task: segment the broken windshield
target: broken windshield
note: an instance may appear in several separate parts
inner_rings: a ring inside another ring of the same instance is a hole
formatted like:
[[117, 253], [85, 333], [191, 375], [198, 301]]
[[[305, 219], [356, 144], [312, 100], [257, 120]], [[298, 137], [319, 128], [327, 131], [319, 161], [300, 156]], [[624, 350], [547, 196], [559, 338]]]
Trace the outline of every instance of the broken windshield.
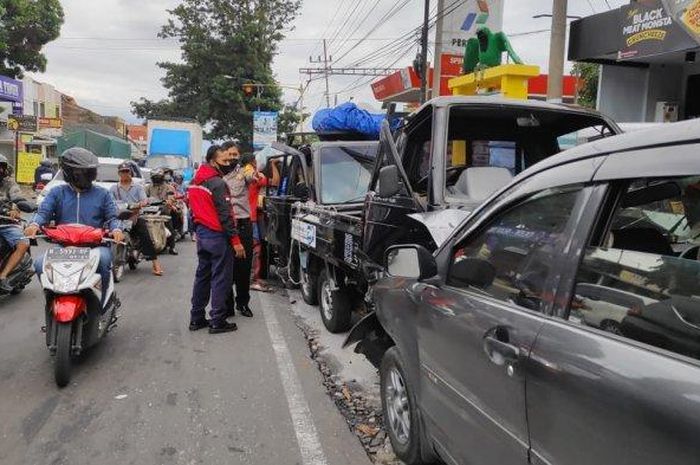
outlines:
[[366, 145], [334, 146], [323, 147], [320, 151], [321, 172], [320, 187], [320, 201], [324, 204], [336, 204], [356, 202], [362, 200], [368, 188], [376, 156], [377, 148], [377, 143], [371, 143]]

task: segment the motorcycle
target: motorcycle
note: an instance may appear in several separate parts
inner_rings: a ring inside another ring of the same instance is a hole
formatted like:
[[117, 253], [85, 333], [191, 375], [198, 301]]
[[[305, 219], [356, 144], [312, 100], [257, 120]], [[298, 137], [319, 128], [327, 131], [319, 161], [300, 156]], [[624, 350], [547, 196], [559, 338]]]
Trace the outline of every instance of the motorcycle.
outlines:
[[[24, 255], [19, 263], [8, 276], [8, 282], [12, 289], [10, 292], [11, 295], [19, 294], [31, 281], [34, 274], [33, 262], [29, 249]], [[0, 208], [0, 228], [12, 225], [23, 225], [22, 221], [9, 215], [9, 209], [6, 205]], [[0, 238], [0, 269], [4, 268], [10, 256], [14, 250], [4, 239]]]
[[178, 242], [185, 238], [189, 230], [189, 212], [186, 200], [186, 195], [177, 193], [179, 194], [171, 194], [169, 198], [172, 208], [180, 218], [178, 226], [172, 233], [175, 234], [175, 241]]
[[105, 237], [105, 230], [84, 225], [72, 224], [43, 229], [44, 237], [58, 245], [45, 251], [41, 280], [46, 300], [45, 312], [46, 324], [46, 343], [51, 355], [55, 356], [54, 372], [56, 385], [63, 388], [70, 382], [72, 367], [72, 359], [99, 342], [116, 325], [117, 317], [116, 313], [121, 304], [114, 290], [114, 282], [111, 276], [106, 292], [104, 309], [101, 303], [102, 297], [102, 283], [98, 269], [100, 253], [97, 247], [114, 241]]
[[133, 218], [140, 208], [139, 205], [130, 204], [120, 201], [116, 201], [119, 210], [118, 219], [123, 223], [124, 241], [122, 244], [114, 243], [112, 248], [113, 260], [113, 278], [116, 284], [122, 280], [127, 265], [130, 270], [135, 270], [138, 264], [142, 259], [138, 237], [132, 234], [133, 222]]

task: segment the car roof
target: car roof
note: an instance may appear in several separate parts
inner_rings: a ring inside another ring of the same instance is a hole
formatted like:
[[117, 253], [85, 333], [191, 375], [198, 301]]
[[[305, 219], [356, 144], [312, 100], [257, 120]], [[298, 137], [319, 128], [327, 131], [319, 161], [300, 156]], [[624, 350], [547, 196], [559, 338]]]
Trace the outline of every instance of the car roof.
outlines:
[[444, 107], [453, 105], [497, 106], [501, 107], [531, 109], [558, 111], [562, 111], [594, 115], [603, 116], [600, 112], [580, 106], [536, 100], [528, 100], [514, 99], [497, 96], [442, 96], [429, 100], [414, 112], [419, 113], [424, 107]]
[[686, 144], [690, 142], [700, 142], [700, 119], [695, 119], [674, 123], [667, 123], [659, 126], [604, 138], [578, 146], [554, 155], [532, 166], [518, 175], [514, 180], [519, 180], [554, 167], [590, 158], [614, 153], [627, 152], [648, 148]]

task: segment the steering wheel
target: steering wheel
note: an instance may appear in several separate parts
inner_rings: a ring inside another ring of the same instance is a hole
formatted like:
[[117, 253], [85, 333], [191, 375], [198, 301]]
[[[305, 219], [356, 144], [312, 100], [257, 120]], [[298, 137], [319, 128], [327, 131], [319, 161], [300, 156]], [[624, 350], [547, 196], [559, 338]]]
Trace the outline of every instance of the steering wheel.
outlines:
[[[456, 166], [449, 167], [445, 170], [446, 174], [446, 186], [451, 181], [453, 176], [455, 172], [459, 171], [459, 173], [469, 167], [462, 165]], [[427, 182], [430, 175], [430, 171], [426, 175], [420, 178], [416, 184], [416, 190], [421, 191], [426, 190], [427, 186]]]

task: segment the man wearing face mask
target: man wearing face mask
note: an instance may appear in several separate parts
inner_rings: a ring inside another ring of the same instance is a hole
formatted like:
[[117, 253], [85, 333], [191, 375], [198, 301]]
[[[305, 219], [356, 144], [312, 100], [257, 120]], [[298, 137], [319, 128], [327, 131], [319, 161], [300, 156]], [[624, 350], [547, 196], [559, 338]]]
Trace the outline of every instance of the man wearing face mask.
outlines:
[[[241, 258], [245, 257], [245, 252], [240, 240], [231, 206], [229, 189], [222, 177], [222, 172], [227, 170], [230, 163], [230, 156], [218, 146], [214, 145], [207, 150], [206, 163], [199, 168], [188, 190], [188, 197], [196, 229], [198, 264], [195, 277], [191, 302], [190, 330], [195, 331], [208, 326], [210, 334], [229, 332], [237, 329], [237, 324], [225, 321], [228, 314], [226, 300], [231, 288], [234, 256]], [[211, 297], [210, 321], [205, 319], [205, 309]]]
[[[98, 159], [91, 151], [81, 148], [75, 147], [64, 151], [58, 162], [66, 183], [52, 189], [41, 204], [30, 225], [24, 231], [25, 237], [35, 237], [41, 227], [54, 221], [56, 225], [69, 224], [82, 224], [97, 228], [106, 227], [114, 240], [121, 242], [124, 238], [118, 218], [118, 209], [109, 191], [93, 184], [97, 175]], [[109, 284], [112, 260], [110, 247], [99, 247], [100, 255], [98, 270], [102, 278], [103, 299]], [[35, 267], [38, 275], [42, 270], [43, 255], [36, 260]]]

